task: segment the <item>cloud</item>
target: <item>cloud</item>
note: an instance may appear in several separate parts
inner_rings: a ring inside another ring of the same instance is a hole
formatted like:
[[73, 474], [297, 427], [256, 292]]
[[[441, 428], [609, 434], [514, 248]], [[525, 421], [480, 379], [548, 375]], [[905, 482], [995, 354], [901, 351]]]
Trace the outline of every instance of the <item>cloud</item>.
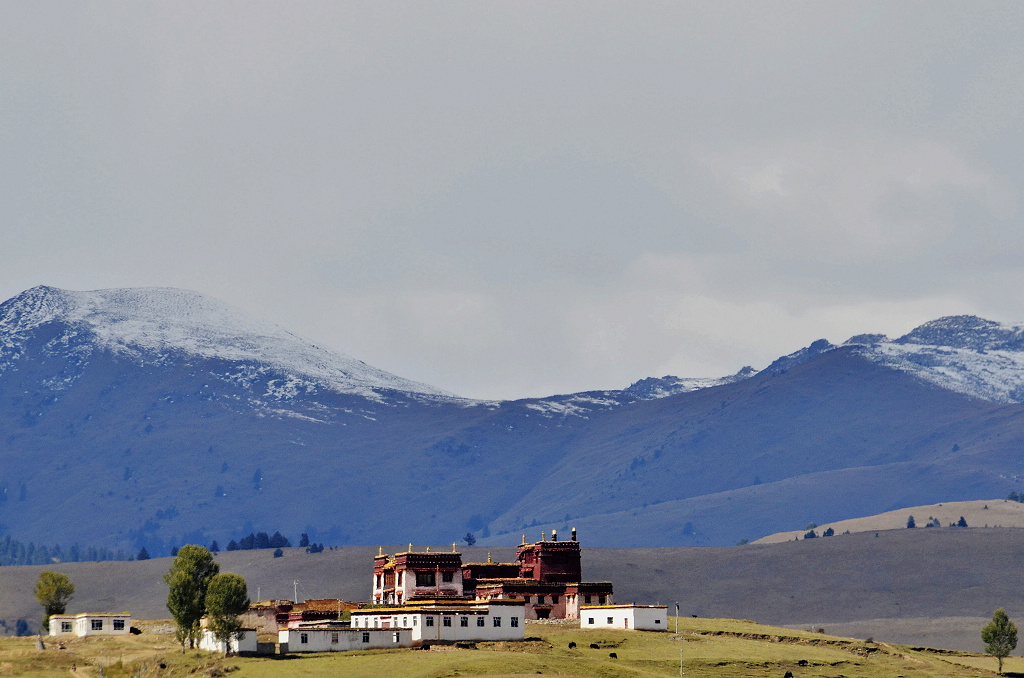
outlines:
[[269, 3], [77, 3], [73, 6], [41, 2], [12, 5], [0, 27], [0, 239], [0, 292], [8, 297], [37, 282], [84, 289], [120, 285], [177, 285], [210, 293], [385, 369], [467, 395], [499, 397], [618, 386], [663, 370], [711, 376], [762, 363], [818, 338], [868, 331], [901, 332], [934, 315], [972, 311], [1007, 320], [1023, 318], [1019, 188], [1023, 183], [1024, 9], [1020, 4], [810, 3], [758, 4], [496, 3], [442, 6], [376, 2], [308, 3], [299, 10]]

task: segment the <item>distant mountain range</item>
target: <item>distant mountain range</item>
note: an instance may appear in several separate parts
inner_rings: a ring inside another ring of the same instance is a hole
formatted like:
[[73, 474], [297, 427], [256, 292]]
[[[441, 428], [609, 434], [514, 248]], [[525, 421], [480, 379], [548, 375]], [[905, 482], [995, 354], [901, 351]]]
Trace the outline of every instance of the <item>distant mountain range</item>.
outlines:
[[0, 305], [0, 532], [24, 540], [147, 549], [156, 556], [183, 542], [225, 541], [260, 530], [334, 544], [451, 542], [472, 531], [482, 544], [516, 543], [523, 532], [578, 527], [586, 544], [612, 546], [724, 545], [802, 526], [943, 501], [993, 498], [1021, 488], [1024, 399], [1024, 328], [961, 315], [932, 321], [893, 341], [879, 335], [857, 335], [838, 347], [822, 339], [757, 371], [748, 367], [724, 379], [647, 378], [621, 389], [506, 401], [473, 401], [407, 380], [320, 347], [208, 297], [175, 289], [133, 289], [74, 292], [38, 286]]

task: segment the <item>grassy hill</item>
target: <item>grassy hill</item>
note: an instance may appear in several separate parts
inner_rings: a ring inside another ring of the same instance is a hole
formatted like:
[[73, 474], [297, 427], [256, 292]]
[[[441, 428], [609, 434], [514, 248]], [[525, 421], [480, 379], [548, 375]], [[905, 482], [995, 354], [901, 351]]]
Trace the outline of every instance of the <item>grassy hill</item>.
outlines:
[[[771, 624], [838, 631], [919, 645], [939, 645], [980, 652], [979, 628], [996, 607], [1004, 607], [1012, 619], [1024, 618], [1024, 573], [1019, 566], [1024, 547], [1024, 528], [934, 528], [860, 533], [813, 540], [717, 548], [583, 549], [584, 579], [614, 581], [616, 602], [679, 604], [682, 615], [741, 618]], [[349, 601], [369, 598], [374, 547], [347, 547], [312, 555], [300, 549], [287, 549], [283, 558], [274, 559], [270, 551], [220, 553], [221, 569], [245, 575], [253, 598], [291, 598], [296, 580], [300, 598], [340, 597]], [[68, 574], [78, 587], [68, 611], [129, 610], [138, 618], [166, 618], [166, 590], [160, 578], [170, 565], [170, 558], [150, 561], [64, 564], [51, 567]], [[31, 592], [42, 566], [0, 568], [0, 616], [12, 630], [18, 617], [28, 619], [34, 629], [41, 614]], [[489, 549], [495, 559], [512, 559], [515, 550], [507, 547], [485, 548], [461, 549], [464, 561], [485, 560]], [[407, 545], [384, 547], [392, 552]]]
[[[917, 528], [922, 528], [934, 518], [944, 527], [957, 523], [962, 516], [970, 527], [1007, 527], [1024, 528], [1024, 504], [1004, 499], [958, 501], [909, 507], [870, 516], [821, 524], [813, 529], [819, 537], [830, 527], [837, 534], [900, 529], [906, 529], [909, 517], [914, 516]], [[806, 529], [775, 533], [756, 540], [755, 544], [777, 543], [802, 539], [808, 530]]]
[[[34, 650], [31, 639], [0, 639], [0, 669], [6, 675], [62, 675], [76, 664], [78, 675], [117, 678], [129, 676], [231, 675], [250, 678], [319, 675], [344, 675], [352, 678], [454, 676], [512, 676], [541, 675], [623, 677], [680, 675], [680, 663], [685, 674], [719, 678], [783, 676], [788, 671], [797, 676], [843, 676], [847, 678], [876, 678], [911, 675], [921, 678], [983, 677], [993, 675], [997, 661], [989, 657], [871, 642], [724, 619], [679, 619], [678, 631], [670, 617], [670, 632], [646, 632], [578, 629], [563, 625], [528, 623], [526, 642], [478, 643], [475, 649], [440, 648], [436, 651], [395, 650], [296, 655], [286, 659], [265, 657], [222, 657], [213, 653], [179, 652], [171, 636], [150, 624], [141, 635], [118, 638], [71, 639], [60, 650], [52, 642], [47, 650]], [[1024, 669], [1024, 660], [1018, 657], [1004, 662], [1009, 676]]]

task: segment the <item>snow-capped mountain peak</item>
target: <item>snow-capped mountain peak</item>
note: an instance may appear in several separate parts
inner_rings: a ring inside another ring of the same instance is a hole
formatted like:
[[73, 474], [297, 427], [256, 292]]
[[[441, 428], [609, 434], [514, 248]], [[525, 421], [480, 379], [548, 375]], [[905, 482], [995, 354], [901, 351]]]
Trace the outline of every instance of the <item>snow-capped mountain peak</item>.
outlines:
[[49, 322], [60, 321], [67, 325], [71, 332], [87, 332], [96, 346], [118, 353], [160, 359], [168, 355], [179, 355], [251, 364], [263, 369], [279, 371], [312, 387], [379, 399], [381, 390], [448, 398], [454, 396], [441, 390], [396, 376], [339, 353], [322, 348], [272, 323], [256, 319], [221, 301], [192, 291], [170, 288], [129, 288], [80, 292], [42, 286], [28, 290], [0, 305], [0, 372], [5, 358], [18, 353], [19, 346], [30, 332]]
[[1012, 324], [1000, 323], [969, 315], [943, 317], [923, 324], [902, 337], [896, 339], [893, 343], [911, 345], [922, 345], [979, 351], [1000, 350], [1017, 351], [1024, 350], [1024, 326]]
[[903, 371], [948, 389], [986, 400], [1005, 403], [1024, 402], [1024, 325], [997, 322], [969, 315], [943, 317], [923, 324], [901, 337], [891, 340], [883, 335], [863, 334], [852, 337], [843, 345], [855, 347], [858, 352], [874, 362]]

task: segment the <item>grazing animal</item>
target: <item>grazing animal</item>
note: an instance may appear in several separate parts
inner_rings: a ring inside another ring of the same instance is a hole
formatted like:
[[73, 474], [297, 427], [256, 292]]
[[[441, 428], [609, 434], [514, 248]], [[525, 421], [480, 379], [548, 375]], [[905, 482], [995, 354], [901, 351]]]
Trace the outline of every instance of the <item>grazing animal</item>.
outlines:
[[568, 645], [569, 648], [574, 648], [577, 646], [575, 642], [576, 641], [570, 641]]
[[617, 653], [613, 652], [612, 652], [608, 654], [610, 658], [617, 658]]
[[591, 643], [593, 644], [590, 644], [590, 648], [595, 649], [600, 649], [599, 645], [595, 643]]
[[793, 678], [793, 674], [791, 671], [787, 671], [784, 676], [784, 678]]

